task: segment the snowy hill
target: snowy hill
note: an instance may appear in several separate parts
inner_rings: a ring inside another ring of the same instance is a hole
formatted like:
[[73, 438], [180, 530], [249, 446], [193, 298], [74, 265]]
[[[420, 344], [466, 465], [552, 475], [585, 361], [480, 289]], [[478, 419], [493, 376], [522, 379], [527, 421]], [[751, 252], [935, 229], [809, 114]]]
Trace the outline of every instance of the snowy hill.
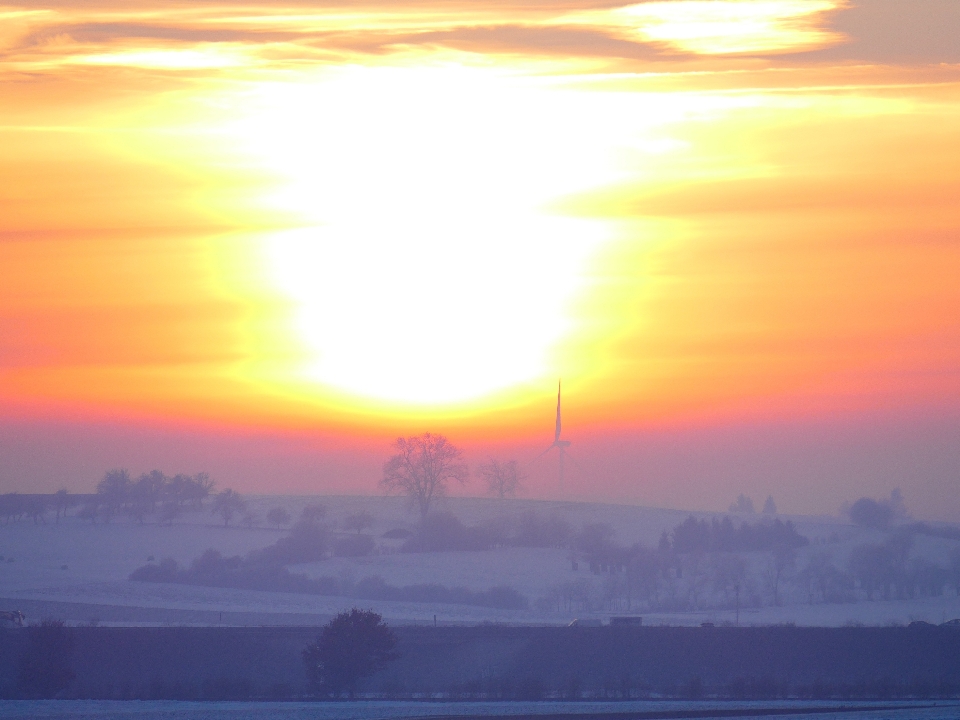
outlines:
[[[653, 558], [661, 538], [690, 517], [710, 521], [730, 517], [734, 527], [773, 522], [764, 515], [714, 514], [631, 506], [540, 501], [450, 498], [437, 509], [454, 515], [465, 528], [493, 528], [508, 538], [532, 518], [566, 528], [574, 536], [553, 546], [521, 546], [512, 541], [492, 540], [489, 549], [406, 552], [408, 539], [418, 531], [418, 517], [401, 498], [248, 496], [245, 517], [234, 518], [228, 527], [207, 509], [185, 513], [167, 525], [148, 517], [142, 522], [121, 514], [107, 522], [85, 518], [75, 509], [57, 522], [49, 513], [43, 523], [26, 517], [0, 525], [0, 608], [22, 608], [30, 620], [56, 616], [72, 623], [137, 624], [315, 624], [350, 606], [372, 607], [393, 622], [488, 622], [566, 624], [574, 617], [607, 619], [620, 614], [643, 615], [645, 624], [731, 623], [752, 624], [795, 623], [799, 625], [888, 624], [922, 620], [938, 623], [960, 615], [960, 600], [950, 568], [960, 550], [960, 540], [916, 532], [868, 530], [831, 517], [777, 517], [810, 541], [784, 561], [776, 592], [772, 592], [774, 554], [764, 551], [715, 551], [671, 556], [635, 594], [626, 586], [629, 570], [619, 560], [597, 561], [575, 539], [588, 527], [607, 526], [606, 546], [624, 554], [639, 542], [644, 557]], [[305, 507], [321, 504], [327, 509], [320, 521], [330, 541], [321, 558], [287, 565], [287, 572], [315, 583], [331, 582], [339, 594], [316, 594], [128, 580], [131, 572], [169, 557], [184, 569], [210, 548], [224, 557], [248, 557], [286, 537]], [[440, 586], [478, 593], [506, 585], [527, 599], [527, 609], [509, 609], [461, 603], [379, 599], [359, 591], [371, 577], [389, 588]], [[900, 566], [912, 584], [866, 586], [871, 577], [861, 567], [871, 548], [887, 548], [895, 539], [901, 549]], [[370, 537], [371, 552], [356, 557], [336, 555], [337, 542], [359, 535]], [[271, 528], [266, 517], [271, 509], [283, 508], [289, 520]]]

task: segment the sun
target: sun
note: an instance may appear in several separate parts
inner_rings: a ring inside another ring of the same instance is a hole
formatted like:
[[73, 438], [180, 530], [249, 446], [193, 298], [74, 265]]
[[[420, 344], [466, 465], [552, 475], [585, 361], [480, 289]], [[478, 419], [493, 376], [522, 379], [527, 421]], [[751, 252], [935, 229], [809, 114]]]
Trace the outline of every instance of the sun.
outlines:
[[591, 256], [609, 239], [609, 227], [596, 220], [566, 216], [549, 207], [559, 198], [608, 182], [615, 171], [616, 156], [598, 134], [578, 132], [577, 124], [589, 123], [575, 95], [546, 82], [487, 68], [452, 65], [375, 68], [341, 68], [324, 72], [307, 83], [279, 83], [261, 87], [254, 103], [258, 110], [235, 125], [234, 130], [277, 182], [266, 201], [297, 219], [296, 227], [268, 234], [261, 242], [265, 269], [277, 289], [293, 304], [295, 330], [305, 350], [299, 373], [317, 386], [377, 401], [435, 405], [466, 401], [557, 373], [553, 348], [572, 331], [570, 307], [587, 282]]

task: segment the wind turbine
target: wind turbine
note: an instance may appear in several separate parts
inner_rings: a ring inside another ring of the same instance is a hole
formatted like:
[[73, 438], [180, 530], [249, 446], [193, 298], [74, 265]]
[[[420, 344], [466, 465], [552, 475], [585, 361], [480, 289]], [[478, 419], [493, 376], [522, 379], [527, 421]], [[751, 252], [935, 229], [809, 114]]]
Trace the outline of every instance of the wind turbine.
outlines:
[[563, 490], [564, 470], [564, 462], [566, 455], [566, 448], [570, 446], [570, 441], [562, 440], [561, 435], [562, 424], [561, 421], [561, 384], [558, 380], [558, 393], [554, 442], [538, 456], [538, 460], [556, 447], [559, 452], [559, 480], [558, 485], [561, 492]]

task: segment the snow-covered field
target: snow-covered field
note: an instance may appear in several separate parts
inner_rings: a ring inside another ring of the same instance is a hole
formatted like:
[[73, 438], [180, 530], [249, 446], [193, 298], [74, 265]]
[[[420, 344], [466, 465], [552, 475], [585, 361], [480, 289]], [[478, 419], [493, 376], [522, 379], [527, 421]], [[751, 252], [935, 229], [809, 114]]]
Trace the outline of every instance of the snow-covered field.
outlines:
[[[373, 497], [256, 497], [247, 500], [259, 520], [256, 527], [224, 527], [210, 514], [191, 512], [168, 527], [121, 518], [94, 524], [73, 514], [56, 524], [51, 514], [44, 525], [25, 519], [0, 526], [0, 609], [22, 608], [30, 620], [56, 616], [72, 623], [97, 621], [106, 624], [315, 624], [352, 605], [374, 608], [392, 622], [449, 622], [568, 623], [573, 617], [623, 615], [612, 607], [561, 611], [536, 603], [558, 586], [577, 582], [601, 592], [605, 578], [592, 574], [582, 561], [574, 571], [568, 549], [504, 547], [487, 551], [411, 553], [396, 552], [397, 542], [381, 538], [388, 530], [415, 528], [416, 517], [402, 499]], [[377, 553], [363, 558], [334, 558], [289, 568], [312, 577], [331, 576], [350, 583], [376, 574], [392, 585], [431, 583], [482, 590], [499, 585], [510, 585], [531, 600], [531, 610], [511, 611], [472, 606], [359, 600], [347, 598], [128, 581], [129, 574], [152, 559], [173, 558], [183, 566], [211, 547], [226, 556], [239, 555], [272, 544], [288, 530], [262, 526], [268, 509], [283, 506], [294, 519], [307, 504], [322, 502], [329, 509], [323, 522], [343, 534], [342, 520], [362, 510], [370, 514], [374, 524], [363, 531], [377, 537]], [[617, 544], [655, 546], [659, 536], [691, 515], [708, 518], [708, 514], [630, 506], [536, 501], [456, 498], [447, 500], [443, 506], [469, 525], [533, 511], [542, 517], [560, 517], [576, 529], [595, 522], [612, 526]], [[788, 592], [783, 606], [740, 607], [740, 624], [795, 623], [799, 625], [889, 624], [923, 620], [937, 623], [960, 616], [960, 598], [950, 589], [944, 595], [904, 600], [811, 604]], [[854, 545], [883, 540], [881, 533], [855, 527], [836, 517], [780, 517], [792, 521], [812, 543], [798, 553], [797, 568], [816, 553], [827, 554], [841, 567]], [[685, 612], [643, 613], [645, 624], [689, 624], [733, 622], [736, 611], [729, 608]], [[960, 542], [917, 535], [911, 553], [945, 565]], [[756, 523], [761, 516], [742, 518]]]

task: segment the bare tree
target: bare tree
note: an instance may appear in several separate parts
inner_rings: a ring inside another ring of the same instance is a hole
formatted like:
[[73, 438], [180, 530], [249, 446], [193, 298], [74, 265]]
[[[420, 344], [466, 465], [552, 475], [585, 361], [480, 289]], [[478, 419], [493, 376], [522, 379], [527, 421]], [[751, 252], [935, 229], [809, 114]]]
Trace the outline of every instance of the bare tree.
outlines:
[[463, 485], [468, 475], [468, 467], [462, 460], [462, 453], [443, 436], [426, 433], [421, 435], [407, 438], [398, 438], [394, 445], [397, 452], [384, 464], [384, 476], [380, 483], [385, 489], [405, 494], [417, 505], [422, 518], [428, 514], [432, 501], [445, 493], [447, 485], [452, 479]]
[[35, 495], [33, 496], [28, 496], [26, 504], [26, 512], [33, 520], [34, 524], [46, 524], [45, 516], [49, 508], [47, 497], [42, 495]]
[[348, 516], [344, 519], [342, 524], [345, 529], [356, 530], [358, 535], [366, 528], [372, 526], [374, 518], [369, 512], [362, 510]]
[[130, 488], [130, 498], [129, 513], [143, 525], [145, 515], [155, 512], [157, 503], [166, 483], [167, 479], [161, 471], [155, 470], [142, 474]]
[[246, 508], [246, 503], [242, 498], [240, 494], [230, 489], [226, 489], [214, 496], [212, 513], [223, 517], [225, 528], [236, 514], [244, 512]]
[[210, 496], [215, 486], [215, 481], [211, 480], [208, 473], [204, 472], [200, 472], [193, 476], [188, 478], [184, 490], [184, 500], [190, 503], [198, 510], [202, 510], [204, 500]]
[[129, 473], [126, 469], [114, 469], [107, 472], [97, 485], [96, 492], [101, 501], [103, 511], [107, 519], [118, 512], [123, 505], [128, 501], [131, 484]]
[[795, 566], [796, 558], [796, 550], [788, 545], [780, 544], [773, 548], [770, 552], [769, 562], [764, 571], [764, 577], [773, 595], [775, 606], [781, 606], [780, 588], [786, 572]]
[[487, 483], [489, 493], [496, 495], [500, 499], [515, 495], [517, 489], [525, 478], [516, 460], [502, 461], [490, 457], [489, 463], [481, 465], [478, 469], [479, 473]]

